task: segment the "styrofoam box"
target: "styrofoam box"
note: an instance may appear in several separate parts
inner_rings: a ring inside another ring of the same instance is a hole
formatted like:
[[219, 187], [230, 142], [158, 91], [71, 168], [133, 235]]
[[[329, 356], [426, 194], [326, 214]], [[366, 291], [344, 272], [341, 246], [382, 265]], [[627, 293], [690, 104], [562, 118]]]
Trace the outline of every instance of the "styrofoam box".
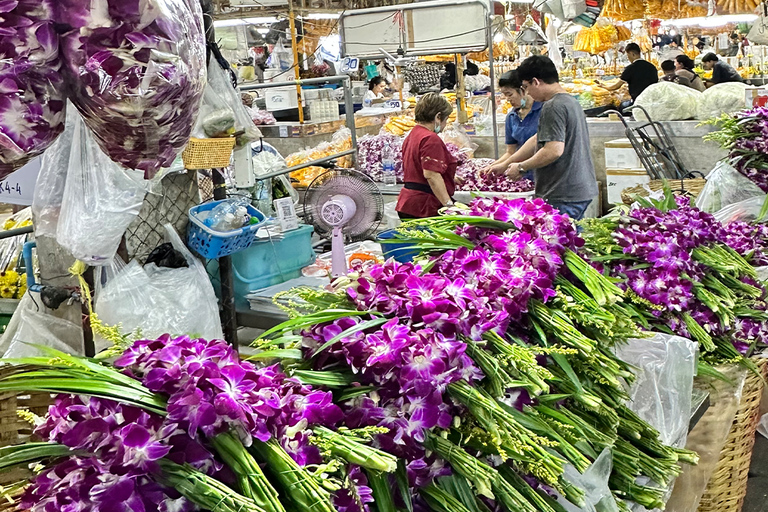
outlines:
[[606, 169], [637, 169], [643, 166], [637, 154], [628, 139], [616, 139], [605, 143], [605, 165]]
[[270, 88], [265, 90], [266, 109], [269, 111], [273, 111], [284, 110], [298, 107], [298, 101], [296, 88], [292, 86], [288, 86], [286, 87]]
[[624, 189], [647, 183], [651, 180], [644, 168], [638, 169], [606, 168], [607, 188], [607, 195], [608, 203], [613, 204], [617, 204], [622, 203], [621, 193]]

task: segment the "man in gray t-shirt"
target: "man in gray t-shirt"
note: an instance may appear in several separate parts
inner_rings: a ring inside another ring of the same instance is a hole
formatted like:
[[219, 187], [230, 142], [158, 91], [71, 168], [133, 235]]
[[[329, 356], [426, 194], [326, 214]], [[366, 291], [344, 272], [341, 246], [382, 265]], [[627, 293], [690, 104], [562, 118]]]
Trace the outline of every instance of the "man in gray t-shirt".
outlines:
[[590, 152], [588, 132], [585, 115], [579, 103], [560, 86], [556, 68], [550, 59], [544, 56], [532, 56], [525, 60], [517, 70], [526, 92], [536, 101], [545, 102], [540, 116], [537, 134], [530, 138], [512, 157], [512, 163], [506, 173], [513, 178], [530, 169], [534, 169], [536, 181], [536, 196], [542, 198], [575, 220], [581, 219], [590, 203], [599, 194]]

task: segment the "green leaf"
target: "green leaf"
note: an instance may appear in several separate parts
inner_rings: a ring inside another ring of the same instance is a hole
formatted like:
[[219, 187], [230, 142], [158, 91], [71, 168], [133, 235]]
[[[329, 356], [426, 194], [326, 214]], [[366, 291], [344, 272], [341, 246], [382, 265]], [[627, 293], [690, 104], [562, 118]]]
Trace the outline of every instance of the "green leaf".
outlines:
[[397, 512], [394, 502], [394, 495], [389, 483], [388, 474], [383, 472], [365, 469], [368, 478], [368, 482], [372, 492], [375, 504], [377, 508], [378, 512]]
[[325, 386], [331, 388], [344, 388], [356, 382], [356, 377], [351, 372], [331, 371], [307, 370], [294, 370], [290, 375], [297, 378], [304, 384], [316, 386]]
[[351, 387], [347, 389], [337, 396], [335, 402], [341, 403], [352, 399], [362, 395], [365, 395], [379, 388], [372, 386], [359, 386], [357, 387]]
[[330, 322], [346, 317], [371, 315], [378, 316], [378, 314], [370, 312], [351, 309], [331, 309], [302, 316], [282, 323], [265, 332], [260, 339], [266, 339], [275, 334], [311, 326], [318, 324]]
[[555, 353], [551, 353], [550, 355], [555, 362], [565, 373], [576, 388], [579, 393], [583, 392], [583, 388], [579, 378], [574, 371], [567, 359], [563, 354]]
[[27, 466], [48, 459], [55, 459], [75, 454], [69, 447], [59, 444], [43, 442], [36, 442], [4, 447], [0, 448], [0, 473], [15, 467], [22, 466]]
[[408, 512], [413, 512], [413, 506], [405, 461], [402, 459], [398, 459], [398, 468], [395, 474], [396, 481], [399, 492]]
[[271, 360], [275, 359], [288, 360], [302, 360], [303, 356], [302, 351], [297, 349], [276, 349], [272, 350], [266, 350], [252, 355], [247, 358], [249, 360]]

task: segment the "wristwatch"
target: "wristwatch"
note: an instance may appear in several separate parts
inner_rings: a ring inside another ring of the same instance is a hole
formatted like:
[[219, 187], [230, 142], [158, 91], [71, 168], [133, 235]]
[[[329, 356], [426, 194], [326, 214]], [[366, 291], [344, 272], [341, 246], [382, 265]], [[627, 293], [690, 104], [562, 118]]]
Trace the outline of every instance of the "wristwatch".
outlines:
[[453, 199], [450, 199], [444, 206], [444, 207], [448, 207], [455, 206], [455, 201], [454, 203]]
[[517, 166], [517, 171], [521, 174], [525, 172], [525, 170], [522, 163], [518, 163]]

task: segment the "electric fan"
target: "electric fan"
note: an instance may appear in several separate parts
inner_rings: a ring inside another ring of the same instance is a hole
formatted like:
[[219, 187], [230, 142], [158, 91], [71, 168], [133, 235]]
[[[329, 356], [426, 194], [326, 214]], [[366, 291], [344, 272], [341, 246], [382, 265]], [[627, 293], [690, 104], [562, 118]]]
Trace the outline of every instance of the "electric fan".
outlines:
[[368, 239], [377, 228], [383, 217], [383, 201], [378, 187], [368, 176], [358, 171], [347, 169], [334, 169], [321, 174], [309, 186], [304, 197], [305, 220], [314, 226], [315, 232], [324, 237], [332, 239], [332, 276], [336, 277], [347, 274], [347, 266], [344, 246], [344, 242], [355, 242]]

